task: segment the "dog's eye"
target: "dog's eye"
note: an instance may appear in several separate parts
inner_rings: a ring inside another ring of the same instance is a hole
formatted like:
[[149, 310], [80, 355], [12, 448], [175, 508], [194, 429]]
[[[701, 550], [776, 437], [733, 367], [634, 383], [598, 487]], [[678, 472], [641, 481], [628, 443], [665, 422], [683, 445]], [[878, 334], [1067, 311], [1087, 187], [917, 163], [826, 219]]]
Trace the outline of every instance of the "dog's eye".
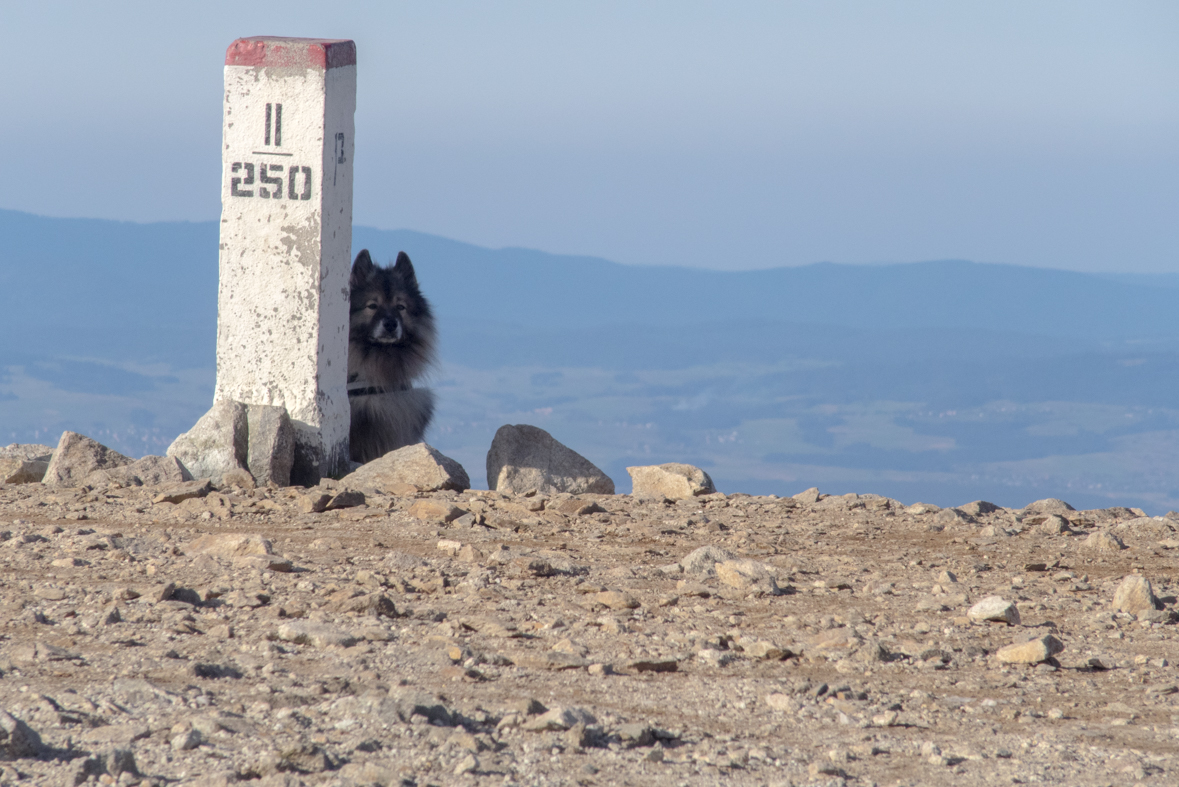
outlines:
[[396, 308], [399, 312], [403, 312], [406, 310], [406, 306], [402, 304], [397, 304]]
[[375, 302], [371, 302], [367, 304], [365, 308], [370, 310], [374, 310], [378, 308], [378, 304]]

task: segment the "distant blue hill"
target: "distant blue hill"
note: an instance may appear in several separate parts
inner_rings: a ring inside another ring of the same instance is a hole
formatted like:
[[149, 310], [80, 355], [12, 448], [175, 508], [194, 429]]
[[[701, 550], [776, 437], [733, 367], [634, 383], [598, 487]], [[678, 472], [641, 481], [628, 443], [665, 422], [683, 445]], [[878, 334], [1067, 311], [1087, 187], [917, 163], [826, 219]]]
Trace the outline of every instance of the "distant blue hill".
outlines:
[[[712, 329], [724, 323], [779, 323], [859, 329], [873, 333], [919, 329], [982, 331], [1014, 346], [1014, 335], [1088, 341], [1157, 341], [1179, 336], [1179, 315], [1169, 277], [1137, 277], [1124, 281], [1074, 272], [952, 261], [873, 266], [823, 264], [745, 272], [720, 272], [679, 268], [626, 266], [595, 258], [555, 255], [522, 249], [492, 250], [407, 230], [387, 231], [356, 227], [353, 249], [368, 247], [380, 261], [405, 249], [414, 259], [423, 285], [443, 321], [478, 322], [561, 331], [616, 325], [701, 326], [678, 340], [687, 347], [708, 339]], [[136, 224], [84, 219], [53, 219], [0, 209], [0, 319], [18, 340], [5, 343], [0, 361], [52, 355], [169, 361], [181, 366], [211, 365], [215, 340], [218, 230], [216, 222]]]

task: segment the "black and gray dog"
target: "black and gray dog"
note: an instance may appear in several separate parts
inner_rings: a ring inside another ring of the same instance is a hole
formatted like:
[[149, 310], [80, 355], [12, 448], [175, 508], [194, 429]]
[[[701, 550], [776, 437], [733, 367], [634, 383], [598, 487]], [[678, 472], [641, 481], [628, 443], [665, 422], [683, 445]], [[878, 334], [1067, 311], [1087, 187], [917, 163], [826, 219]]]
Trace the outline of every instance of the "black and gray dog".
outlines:
[[401, 251], [392, 267], [375, 266], [367, 250], [362, 250], [355, 259], [350, 277], [350, 328], [347, 390], [351, 406], [350, 446], [352, 461], [365, 463], [404, 446], [421, 442], [434, 412], [434, 395], [428, 388], [413, 388], [413, 382], [425, 374], [434, 361], [436, 334], [431, 307], [421, 293], [411, 260]]

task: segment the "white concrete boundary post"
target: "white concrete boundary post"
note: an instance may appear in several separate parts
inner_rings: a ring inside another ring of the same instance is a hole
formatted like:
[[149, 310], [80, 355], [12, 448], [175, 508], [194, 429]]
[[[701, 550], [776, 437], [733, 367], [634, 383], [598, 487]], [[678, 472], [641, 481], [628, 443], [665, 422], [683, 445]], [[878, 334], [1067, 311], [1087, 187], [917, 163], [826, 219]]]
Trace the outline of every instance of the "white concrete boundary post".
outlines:
[[216, 400], [285, 406], [296, 427], [297, 442], [292, 484], [314, 484], [323, 476], [347, 472], [350, 410], [346, 390], [350, 257], [351, 247], [356, 53], [353, 41], [259, 37], [238, 39], [227, 49], [223, 137], [222, 215], [220, 237]]

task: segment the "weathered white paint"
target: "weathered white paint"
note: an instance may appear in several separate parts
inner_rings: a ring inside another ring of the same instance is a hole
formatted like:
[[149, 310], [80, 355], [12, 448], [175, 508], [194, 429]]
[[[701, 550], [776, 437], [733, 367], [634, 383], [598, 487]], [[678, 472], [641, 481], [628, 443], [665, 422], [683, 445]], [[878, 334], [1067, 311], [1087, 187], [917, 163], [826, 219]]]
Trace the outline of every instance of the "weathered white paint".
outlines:
[[310, 39], [252, 38], [235, 41], [226, 54], [223, 140], [222, 223], [220, 237], [216, 400], [231, 399], [245, 403], [285, 406], [296, 426], [297, 444], [292, 483], [314, 483], [322, 476], [348, 472], [349, 405], [346, 391], [349, 277], [352, 215], [352, 173], [356, 72], [353, 42]]

